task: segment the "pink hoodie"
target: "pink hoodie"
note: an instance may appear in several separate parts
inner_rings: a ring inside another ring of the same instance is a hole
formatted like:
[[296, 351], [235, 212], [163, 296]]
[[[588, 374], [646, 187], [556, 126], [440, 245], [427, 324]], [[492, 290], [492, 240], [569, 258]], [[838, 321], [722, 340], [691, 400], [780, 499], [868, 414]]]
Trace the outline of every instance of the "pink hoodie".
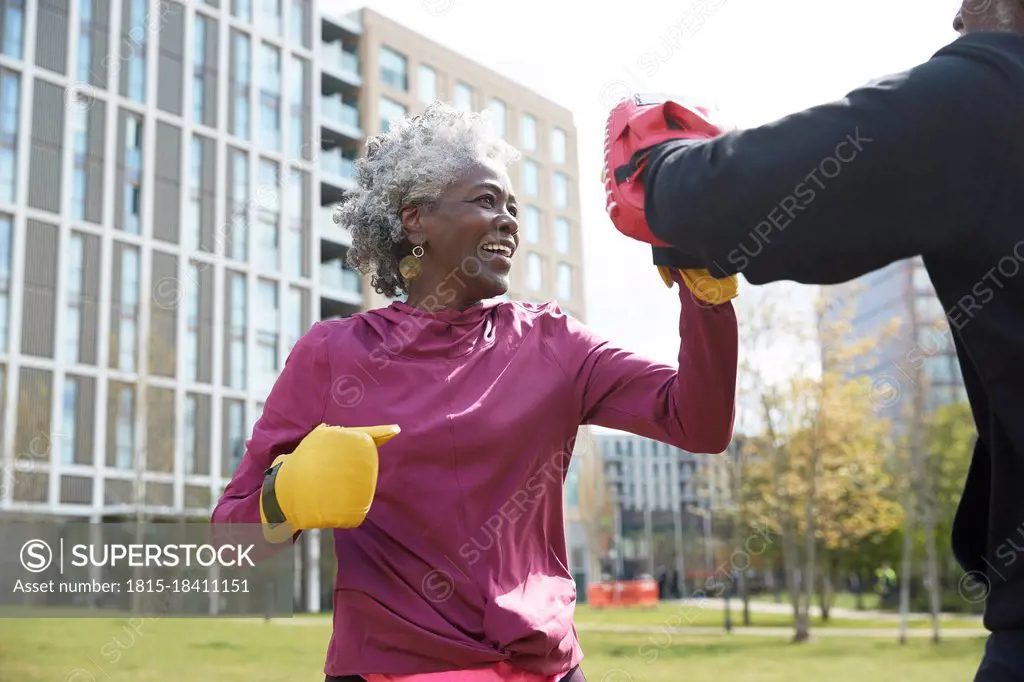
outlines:
[[583, 658], [573, 623], [576, 588], [569, 572], [563, 522], [563, 484], [579, 425], [593, 424], [630, 432], [698, 453], [721, 453], [732, 438], [737, 364], [737, 322], [732, 304], [700, 306], [680, 284], [679, 368], [656, 363], [605, 342], [553, 304], [487, 301], [463, 311], [424, 312], [399, 302], [344, 319], [319, 322], [295, 345], [247, 445], [246, 454], [213, 513], [213, 523], [260, 523], [258, 500], [264, 472], [276, 455], [290, 451], [320, 422], [341, 426], [400, 425], [402, 433], [381, 448], [377, 494], [366, 520], [358, 529], [334, 531], [338, 567], [334, 595], [334, 628], [325, 666], [326, 675], [403, 674], [462, 669], [505, 661], [522, 670], [545, 675], [566, 673]]

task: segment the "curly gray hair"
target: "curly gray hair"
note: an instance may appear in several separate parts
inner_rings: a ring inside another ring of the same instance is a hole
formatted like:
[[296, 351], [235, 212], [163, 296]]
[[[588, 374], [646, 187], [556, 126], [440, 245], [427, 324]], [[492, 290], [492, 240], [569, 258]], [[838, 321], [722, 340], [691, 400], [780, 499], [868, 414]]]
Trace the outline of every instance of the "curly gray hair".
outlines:
[[334, 222], [351, 231], [353, 244], [348, 251], [347, 262], [364, 274], [372, 274], [371, 284], [378, 293], [394, 298], [404, 291], [407, 283], [399, 271], [399, 261], [409, 250], [400, 216], [401, 208], [410, 205], [432, 205], [447, 187], [471, 166], [483, 160], [506, 167], [519, 160], [521, 153], [502, 139], [491, 126], [487, 114], [460, 111], [440, 101], [435, 101], [420, 114], [391, 122], [388, 132], [367, 140], [365, 157], [357, 161], [357, 188], [335, 209]]

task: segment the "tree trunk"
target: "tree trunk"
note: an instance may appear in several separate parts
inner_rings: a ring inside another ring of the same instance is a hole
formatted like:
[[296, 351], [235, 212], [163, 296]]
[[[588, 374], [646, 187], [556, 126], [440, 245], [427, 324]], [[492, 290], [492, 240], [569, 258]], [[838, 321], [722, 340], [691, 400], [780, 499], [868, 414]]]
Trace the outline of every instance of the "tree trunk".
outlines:
[[743, 604], [743, 622], [744, 626], [748, 626], [751, 624], [750, 619], [750, 604], [749, 585], [746, 571], [741, 571], [739, 581], [740, 596]]
[[926, 545], [927, 576], [930, 599], [930, 612], [933, 632], [932, 639], [933, 643], [939, 643], [941, 638], [939, 617], [941, 606], [941, 586], [939, 581], [938, 562], [935, 539], [935, 520], [934, 506], [929, 498], [924, 511], [924, 521]]
[[786, 522], [783, 526], [783, 555], [787, 589], [793, 609], [795, 628], [794, 641], [802, 641], [806, 640], [806, 623], [801, 627], [801, 607], [800, 603], [801, 587], [801, 581], [796, 533], [792, 523]]
[[834, 591], [831, 575], [832, 571], [830, 566], [828, 566], [821, 578], [819, 593], [819, 604], [821, 611], [823, 622], [827, 622], [829, 618], [829, 614]]
[[865, 609], [863, 595], [866, 583], [858, 568], [857, 575], [857, 586], [858, 588], [855, 595], [856, 610], [862, 611]]
[[900, 594], [900, 617], [899, 640], [900, 644], [906, 644], [909, 612], [909, 605], [913, 548], [914, 510], [914, 498], [911, 483], [907, 482], [907, 490], [904, 503], [905, 515], [905, 523], [900, 573], [898, 579]]

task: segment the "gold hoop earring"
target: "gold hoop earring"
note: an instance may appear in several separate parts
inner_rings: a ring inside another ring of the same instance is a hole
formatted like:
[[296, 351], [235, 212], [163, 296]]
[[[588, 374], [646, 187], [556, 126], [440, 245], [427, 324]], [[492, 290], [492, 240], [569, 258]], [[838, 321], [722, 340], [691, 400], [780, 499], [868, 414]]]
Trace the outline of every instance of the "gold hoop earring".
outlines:
[[399, 267], [400, 273], [404, 279], [408, 281], [416, 278], [421, 274], [422, 266], [421, 258], [424, 254], [424, 250], [422, 245], [417, 245], [412, 249], [412, 254], [404, 257], [400, 262]]

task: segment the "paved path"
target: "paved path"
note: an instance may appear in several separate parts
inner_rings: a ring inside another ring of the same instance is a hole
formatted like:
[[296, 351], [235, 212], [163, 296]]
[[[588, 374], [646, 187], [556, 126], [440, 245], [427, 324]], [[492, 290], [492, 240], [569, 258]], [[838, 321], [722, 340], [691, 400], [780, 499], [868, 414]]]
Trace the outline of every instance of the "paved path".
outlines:
[[[900, 614], [873, 610], [859, 610], [833, 607], [829, 611], [830, 618], [854, 620], [891, 621], [898, 624], [900, 620]], [[780, 602], [750, 600], [750, 609], [752, 613], [760, 613], [792, 615], [792, 604], [787, 601]], [[662, 603], [678, 604], [682, 606], [712, 610], [724, 610], [724, 600], [716, 598], [668, 600]], [[960, 614], [942, 613], [939, 620], [976, 620], [980, 625], [982, 617], [969, 614]], [[907, 620], [929, 620], [931, 615], [927, 613], [910, 613]], [[742, 613], [743, 605], [740, 599], [732, 599], [731, 606], [733, 613]], [[820, 608], [813, 604], [810, 610], [812, 617], [820, 617]]]
[[[679, 627], [607, 624], [585, 623], [577, 623], [576, 628], [580, 631], [611, 632], [688, 636], [726, 635], [728, 634], [759, 637], [776, 637], [784, 639], [791, 639], [793, 635], [793, 627], [769, 627], [759, 626], [737, 627], [730, 633], [726, 633], [723, 627]], [[899, 628], [853, 628], [811, 627], [811, 638], [826, 637], [863, 637], [899, 639]], [[941, 628], [940, 637], [944, 639], [982, 637], [987, 636], [988, 632], [982, 628], [974, 629], [955, 629]], [[930, 638], [932, 633], [930, 628], [907, 629], [908, 638]]]

